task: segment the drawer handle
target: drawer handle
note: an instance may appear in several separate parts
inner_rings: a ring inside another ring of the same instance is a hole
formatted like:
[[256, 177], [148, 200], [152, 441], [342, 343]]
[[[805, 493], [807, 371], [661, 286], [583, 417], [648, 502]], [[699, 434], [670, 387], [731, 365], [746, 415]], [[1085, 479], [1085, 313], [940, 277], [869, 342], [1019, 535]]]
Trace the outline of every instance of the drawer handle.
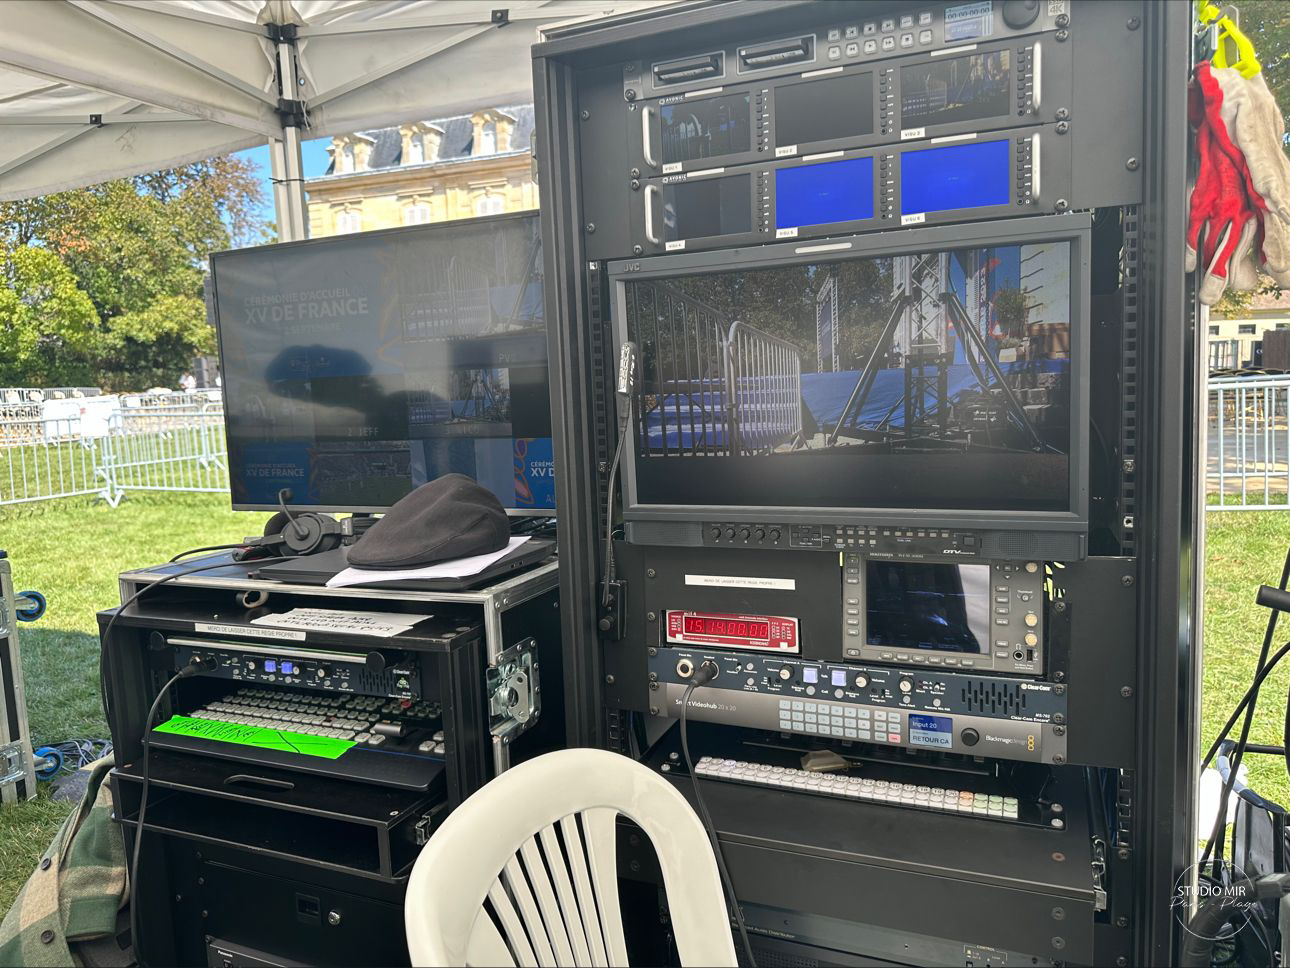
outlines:
[[224, 779], [224, 786], [230, 786], [240, 784], [263, 787], [281, 791], [290, 791], [294, 789], [294, 783], [288, 781], [245, 774], [236, 774]]

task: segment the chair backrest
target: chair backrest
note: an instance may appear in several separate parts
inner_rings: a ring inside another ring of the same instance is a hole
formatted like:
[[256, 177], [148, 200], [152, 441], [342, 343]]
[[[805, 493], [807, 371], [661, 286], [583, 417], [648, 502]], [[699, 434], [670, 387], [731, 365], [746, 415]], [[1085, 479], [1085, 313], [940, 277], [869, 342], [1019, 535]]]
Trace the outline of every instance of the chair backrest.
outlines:
[[510, 769], [475, 793], [446, 819], [420, 854], [411, 873], [405, 903], [405, 924], [413, 966], [623, 966], [628, 964], [618, 893], [616, 854], [616, 818], [621, 814], [638, 824], [653, 843], [663, 875], [678, 952], [684, 965], [736, 966], [727, 910], [712, 849], [704, 828], [684, 797], [665, 779], [625, 756], [591, 748], [551, 752]]

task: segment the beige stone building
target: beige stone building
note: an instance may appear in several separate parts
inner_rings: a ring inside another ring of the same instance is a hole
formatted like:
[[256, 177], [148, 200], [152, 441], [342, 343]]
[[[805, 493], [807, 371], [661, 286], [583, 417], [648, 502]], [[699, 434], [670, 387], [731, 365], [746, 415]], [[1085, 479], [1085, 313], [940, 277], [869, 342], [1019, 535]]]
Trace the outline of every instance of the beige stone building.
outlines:
[[1210, 370], [1237, 369], [1252, 365], [1256, 343], [1262, 340], [1266, 331], [1290, 329], [1290, 293], [1256, 294], [1250, 301], [1249, 306], [1238, 315], [1229, 318], [1216, 313], [1209, 315], [1207, 337]]
[[533, 179], [530, 155], [533, 126], [532, 105], [480, 109], [470, 115], [407, 123], [397, 127], [358, 132], [334, 137], [328, 150], [332, 159], [327, 174], [307, 180], [310, 238], [531, 209], [538, 207], [538, 189]]

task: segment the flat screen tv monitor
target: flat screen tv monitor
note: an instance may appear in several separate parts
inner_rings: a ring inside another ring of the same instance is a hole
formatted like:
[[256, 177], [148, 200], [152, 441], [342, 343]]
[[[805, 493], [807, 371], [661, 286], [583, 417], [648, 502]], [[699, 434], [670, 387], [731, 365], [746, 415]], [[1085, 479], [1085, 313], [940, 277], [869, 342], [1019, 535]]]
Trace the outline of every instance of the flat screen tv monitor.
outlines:
[[465, 473], [490, 489], [511, 513], [552, 515], [555, 503], [539, 221], [536, 211], [230, 251], [212, 256], [214, 310], [219, 333], [233, 508], [250, 510], [276, 508], [279, 488], [291, 488], [293, 506], [330, 511], [383, 511], [417, 486], [450, 472]]
[[1087, 529], [1087, 406], [1089, 217], [1072, 215], [988, 223], [967, 227], [910, 229], [798, 244], [776, 244], [727, 252], [678, 255], [612, 264], [616, 338], [638, 344], [641, 364], [625, 476], [627, 520], [909, 522], [946, 526], [1077, 532]]

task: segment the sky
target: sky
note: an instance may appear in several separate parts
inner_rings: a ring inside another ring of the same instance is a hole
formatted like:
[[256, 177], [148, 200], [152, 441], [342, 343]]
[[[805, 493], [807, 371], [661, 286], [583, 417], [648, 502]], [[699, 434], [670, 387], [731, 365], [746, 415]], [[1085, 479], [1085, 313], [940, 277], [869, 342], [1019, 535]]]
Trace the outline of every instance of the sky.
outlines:
[[[254, 167], [260, 180], [264, 199], [262, 217], [270, 221], [274, 221], [273, 188], [270, 177], [270, 160], [268, 146], [264, 145], [235, 153], [235, 157], [248, 160]], [[326, 150], [331, 138], [320, 138], [302, 142], [303, 171], [306, 179], [324, 174], [329, 163], [329, 159]]]

